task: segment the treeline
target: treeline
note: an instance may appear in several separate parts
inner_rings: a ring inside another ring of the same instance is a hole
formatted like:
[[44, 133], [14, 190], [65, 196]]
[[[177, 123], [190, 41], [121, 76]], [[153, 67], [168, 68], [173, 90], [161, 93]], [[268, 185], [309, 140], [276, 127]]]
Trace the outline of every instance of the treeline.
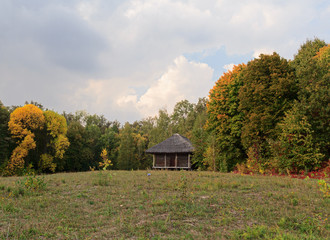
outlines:
[[[65, 113], [60, 114], [44, 108], [40, 103], [28, 102], [23, 106], [5, 107], [0, 101], [0, 140], [0, 162], [2, 175], [19, 175], [24, 174], [28, 171], [45, 172], [74, 171], [86, 171], [92, 169], [100, 169], [101, 152], [105, 149], [112, 165], [108, 168], [128, 170], [152, 168], [152, 156], [145, 154], [146, 149], [164, 140], [173, 134], [178, 132], [188, 137], [199, 146], [202, 137], [206, 136], [206, 130], [203, 128], [207, 120], [206, 105], [206, 99], [199, 99], [197, 104], [190, 103], [186, 100], [177, 103], [172, 114], [168, 114], [167, 110], [159, 110], [158, 116], [148, 118], [132, 123], [125, 123], [122, 127], [118, 121], [108, 121], [103, 115], [91, 115], [84, 111], [79, 111], [75, 113]], [[202, 166], [203, 162], [202, 150], [199, 155], [197, 149], [194, 164], [195, 168]]]
[[176, 104], [171, 115], [164, 109], [159, 110], [158, 116], [120, 125], [118, 121], [109, 121], [103, 116], [89, 114], [83, 111], [59, 114], [44, 108], [40, 103], [31, 102], [22, 107], [4, 107], [0, 101], [0, 169], [3, 175], [21, 174], [32, 169], [37, 172], [82, 171], [99, 168], [100, 155], [104, 148], [112, 164], [111, 169], [144, 169], [152, 167], [152, 157], [144, 153], [146, 149], [161, 142], [175, 133], [189, 137], [195, 148], [192, 164], [193, 169], [221, 171], [226, 172], [236, 169], [242, 172], [295, 172], [316, 170], [329, 161], [330, 105], [329, 89], [330, 81], [330, 47], [321, 39], [309, 40], [302, 45], [293, 60], [289, 61], [274, 53], [270, 55], [262, 55], [246, 64], [240, 64], [222, 75], [210, 92], [209, 99], [204, 98], [195, 103], [184, 100]]
[[271, 55], [262, 55], [246, 64], [236, 66], [221, 77], [210, 92], [208, 107], [208, 117], [207, 128], [215, 138], [214, 152], [216, 152], [214, 160], [219, 169], [224, 171], [231, 170], [236, 166], [240, 172], [298, 172], [315, 170], [329, 160], [330, 120], [330, 99], [329, 95], [330, 75], [330, 46], [318, 39], [304, 43], [292, 61], [288, 61], [275, 53]]

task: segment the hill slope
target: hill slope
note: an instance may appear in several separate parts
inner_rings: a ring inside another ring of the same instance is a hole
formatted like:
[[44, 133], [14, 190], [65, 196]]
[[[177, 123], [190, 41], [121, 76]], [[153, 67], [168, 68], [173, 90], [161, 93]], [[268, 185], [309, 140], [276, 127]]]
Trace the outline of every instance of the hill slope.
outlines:
[[110, 171], [96, 172], [64, 173], [26, 178], [22, 177], [0, 178], [0, 238], [17, 239], [132, 239], [190, 239], [245, 239], [270, 238], [305, 239], [325, 239], [330, 233], [329, 217], [330, 209], [330, 200], [323, 197], [316, 180], [303, 180], [277, 177], [251, 176], [205, 172], [167, 171]]

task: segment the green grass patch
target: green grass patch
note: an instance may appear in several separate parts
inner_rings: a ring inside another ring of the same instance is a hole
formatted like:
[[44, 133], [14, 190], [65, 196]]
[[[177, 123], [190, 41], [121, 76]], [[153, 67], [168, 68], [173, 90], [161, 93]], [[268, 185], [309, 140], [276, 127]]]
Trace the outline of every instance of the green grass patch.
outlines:
[[330, 202], [319, 189], [319, 185], [316, 180], [310, 179], [308, 181], [284, 177], [244, 176], [231, 174], [204, 172], [167, 171], [96, 171], [81, 173], [62, 173], [28, 178], [20, 177], [0, 178], [0, 239], [150, 239], [326, 239], [330, 234], [329, 216]]

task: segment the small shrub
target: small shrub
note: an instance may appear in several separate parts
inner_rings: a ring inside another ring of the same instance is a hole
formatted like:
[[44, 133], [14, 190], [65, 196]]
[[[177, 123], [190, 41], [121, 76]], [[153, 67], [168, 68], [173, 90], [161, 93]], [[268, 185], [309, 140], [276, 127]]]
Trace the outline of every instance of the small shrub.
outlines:
[[101, 153], [100, 155], [102, 159], [101, 163], [100, 161], [99, 163], [99, 167], [103, 169], [103, 170], [107, 170], [109, 167], [113, 165], [111, 161], [111, 160], [108, 159], [108, 154], [106, 149], [104, 148]]
[[292, 198], [294, 199], [291, 199], [291, 203], [293, 206], [297, 206], [298, 204], [298, 200], [296, 198]]
[[22, 179], [24, 180], [18, 180], [16, 183], [16, 187], [19, 188], [24, 188], [31, 192], [36, 191], [44, 190], [46, 188], [46, 184], [43, 177], [40, 177], [33, 174], [34, 175], [27, 176]]
[[330, 198], [330, 185], [324, 180], [319, 180], [318, 182], [320, 189], [320, 191], [324, 194], [322, 195], [326, 198]]

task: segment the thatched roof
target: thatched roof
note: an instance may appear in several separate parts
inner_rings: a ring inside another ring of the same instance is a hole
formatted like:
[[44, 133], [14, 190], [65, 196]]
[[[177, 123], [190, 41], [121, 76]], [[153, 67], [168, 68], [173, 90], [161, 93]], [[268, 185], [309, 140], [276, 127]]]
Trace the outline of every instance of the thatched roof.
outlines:
[[160, 143], [146, 150], [146, 153], [191, 153], [194, 151], [194, 147], [193, 147], [191, 142], [185, 137], [178, 134], [174, 134], [174, 135]]

